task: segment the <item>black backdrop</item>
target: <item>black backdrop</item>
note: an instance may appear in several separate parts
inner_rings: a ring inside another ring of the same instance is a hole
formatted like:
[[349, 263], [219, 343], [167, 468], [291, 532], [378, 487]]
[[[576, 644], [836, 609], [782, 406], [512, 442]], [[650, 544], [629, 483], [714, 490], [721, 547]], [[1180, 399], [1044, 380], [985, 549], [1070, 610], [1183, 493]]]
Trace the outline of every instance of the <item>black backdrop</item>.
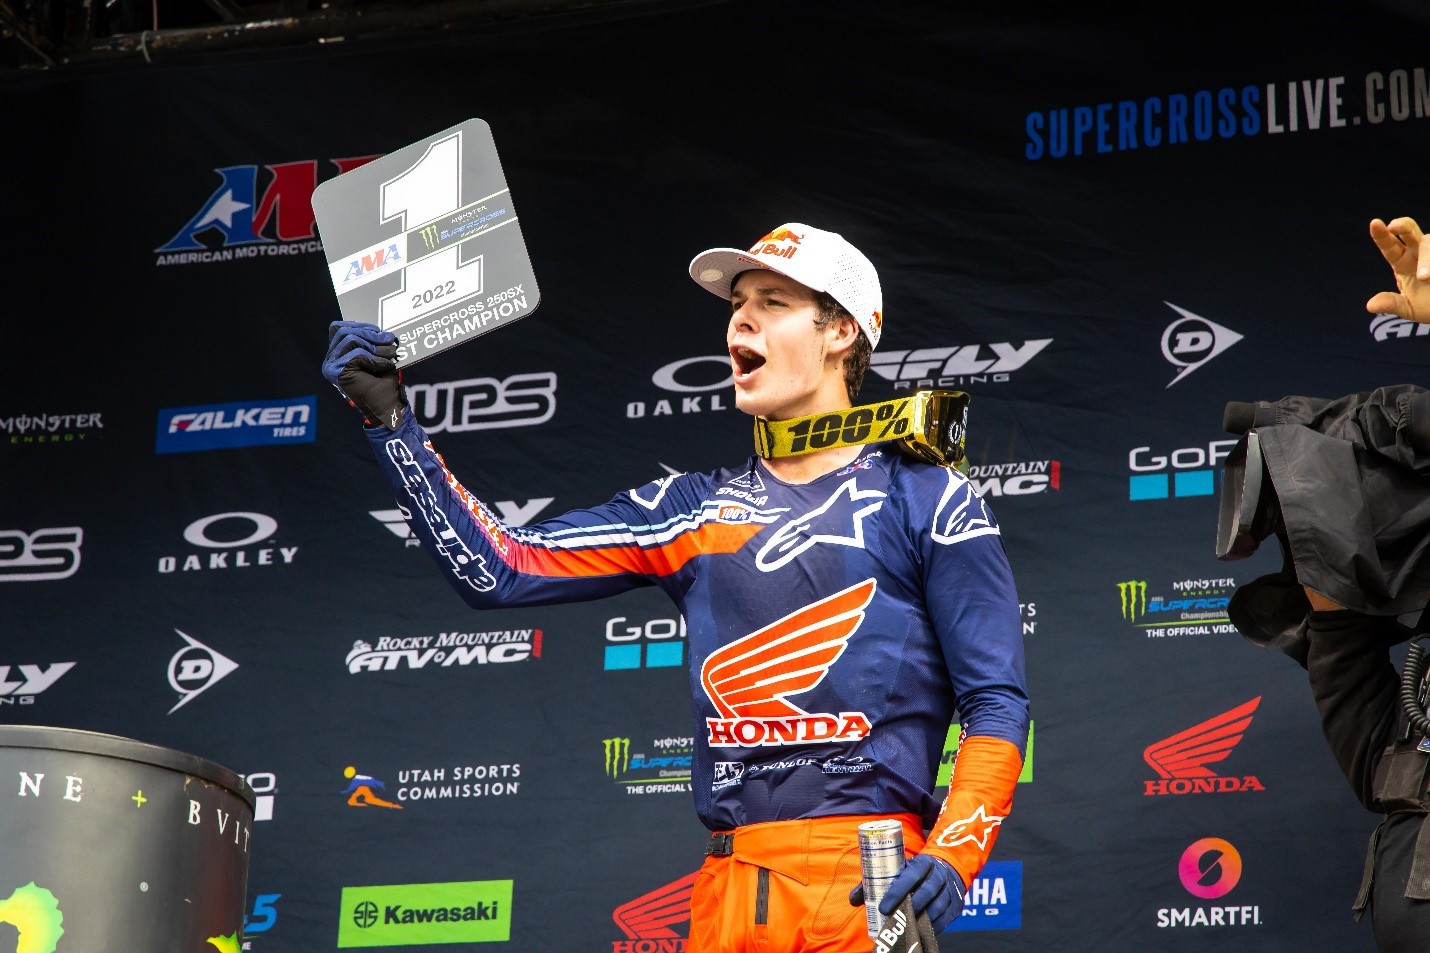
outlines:
[[[761, 3], [727, 0], [617, 17], [578, 13], [408, 39], [120, 64], [3, 79], [7, 350], [0, 403], [5, 492], [0, 502], [0, 721], [106, 731], [203, 756], [248, 776], [262, 799], [252, 841], [246, 946], [261, 953], [366, 945], [343, 893], [374, 886], [510, 881], [511, 899], [498, 913], [515, 949], [679, 951], [687, 922], [657, 909], [699, 863], [703, 841], [681, 773], [691, 734], [678, 619], [654, 589], [590, 604], [474, 614], [449, 590], [403, 528], [354, 416], [317, 370], [336, 308], [307, 197], [347, 159], [383, 154], [474, 116], [491, 124], [540, 285], [541, 307], [523, 321], [414, 366], [408, 380], [441, 395], [500, 390], [513, 375], [551, 375], [546, 406], [433, 423], [434, 439], [459, 477], [518, 523], [593, 503], [670, 471], [708, 469], [748, 454], [751, 437], [715, 361], [722, 350], [722, 306], [684, 275], [691, 255], [796, 220], [843, 232], [879, 266], [887, 295], [885, 335], [862, 398], [876, 401], [930, 379], [973, 394], [969, 453], [1003, 529], [1023, 601], [1036, 744], [1010, 819], [951, 948], [1020, 950], [1371, 949], [1370, 927], [1349, 914], [1373, 817], [1356, 804], [1323, 744], [1303, 672], [1284, 657], [1252, 648], [1225, 624], [1225, 598], [1280, 560], [1213, 558], [1224, 403], [1421, 382], [1427, 328], [1370, 319], [1362, 302], [1390, 284], [1365, 223], [1424, 209], [1429, 15], [1393, 3], [1285, 4], [1251, 15], [975, 13], [948, 3]], [[1222, 760], [1168, 767], [1158, 743], [1239, 708], [1244, 730]], [[348, 803], [361, 777], [394, 808]], [[253, 422], [263, 407], [292, 415], [292, 432]], [[218, 427], [169, 433], [180, 410]], [[450, 940], [435, 924], [410, 943]]]

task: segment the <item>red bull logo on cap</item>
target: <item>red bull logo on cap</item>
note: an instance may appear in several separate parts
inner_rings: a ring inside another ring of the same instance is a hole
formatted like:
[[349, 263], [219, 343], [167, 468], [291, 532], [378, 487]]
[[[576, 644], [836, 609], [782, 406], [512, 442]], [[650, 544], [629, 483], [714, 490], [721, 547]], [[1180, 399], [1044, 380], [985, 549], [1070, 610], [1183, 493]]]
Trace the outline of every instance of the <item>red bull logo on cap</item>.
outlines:
[[[782, 227], [768, 234], [758, 241], [750, 249], [753, 254], [760, 255], [771, 255], [786, 258], [793, 258], [803, 237], [787, 228]], [[783, 243], [789, 243], [784, 247], [779, 247]]]

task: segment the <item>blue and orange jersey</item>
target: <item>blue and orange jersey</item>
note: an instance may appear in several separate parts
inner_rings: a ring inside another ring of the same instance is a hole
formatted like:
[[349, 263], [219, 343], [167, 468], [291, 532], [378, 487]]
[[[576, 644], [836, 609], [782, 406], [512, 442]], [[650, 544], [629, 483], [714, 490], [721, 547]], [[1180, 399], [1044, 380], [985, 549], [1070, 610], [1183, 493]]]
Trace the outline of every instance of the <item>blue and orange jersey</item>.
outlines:
[[[651, 584], [666, 591], [686, 620], [696, 738], [691, 781], [698, 816], [713, 831], [769, 821], [834, 815], [914, 813], [932, 830], [927, 849], [950, 861], [968, 884], [986, 859], [1011, 803], [1028, 733], [1029, 717], [1018, 597], [996, 518], [959, 472], [908, 459], [886, 445], [867, 445], [851, 464], [805, 484], [783, 483], [754, 455], [736, 468], [668, 476], [529, 527], [507, 527], [454, 477], [410, 414], [396, 432], [368, 429], [377, 456], [418, 534], [453, 587], [475, 609], [526, 606], [596, 599]], [[944, 743], [955, 714], [965, 734], [946, 799], [932, 794]]]

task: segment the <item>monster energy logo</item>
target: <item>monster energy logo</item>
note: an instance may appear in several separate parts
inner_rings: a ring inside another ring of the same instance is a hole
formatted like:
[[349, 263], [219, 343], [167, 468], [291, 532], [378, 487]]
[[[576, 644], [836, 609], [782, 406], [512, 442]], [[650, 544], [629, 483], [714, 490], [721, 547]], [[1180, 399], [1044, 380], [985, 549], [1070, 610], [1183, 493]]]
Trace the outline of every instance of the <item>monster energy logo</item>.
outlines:
[[1122, 616], [1127, 619], [1133, 620], [1147, 612], [1147, 600], [1146, 595], [1147, 585], [1146, 581], [1128, 581], [1117, 583], [1120, 599]]
[[616, 779], [629, 768], [630, 760], [630, 738], [611, 738], [603, 740], [605, 759], [605, 772]]
[[428, 225], [421, 230], [420, 234], [429, 251], [437, 247], [439, 236], [438, 228], [434, 225]]

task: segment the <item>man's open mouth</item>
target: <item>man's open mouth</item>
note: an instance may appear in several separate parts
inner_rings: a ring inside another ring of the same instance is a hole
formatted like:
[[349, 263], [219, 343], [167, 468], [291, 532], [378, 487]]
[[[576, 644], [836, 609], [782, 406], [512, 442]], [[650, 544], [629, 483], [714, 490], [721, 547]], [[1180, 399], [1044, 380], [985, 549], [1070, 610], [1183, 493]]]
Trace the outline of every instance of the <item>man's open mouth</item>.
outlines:
[[731, 358], [736, 368], [737, 374], [741, 376], [750, 374], [764, 364], [766, 360], [764, 356], [747, 347], [739, 346], [730, 349]]

